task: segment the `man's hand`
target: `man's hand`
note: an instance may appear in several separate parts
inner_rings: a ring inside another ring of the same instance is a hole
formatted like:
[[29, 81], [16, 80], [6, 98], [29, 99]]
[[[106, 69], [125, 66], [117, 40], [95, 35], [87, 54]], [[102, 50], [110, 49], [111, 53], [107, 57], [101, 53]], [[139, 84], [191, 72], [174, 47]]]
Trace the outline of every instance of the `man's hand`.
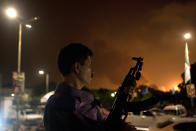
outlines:
[[125, 87], [124, 92], [127, 94], [128, 93], [130, 97], [128, 100], [130, 103], [132, 100], [133, 102], [134, 96], [135, 98], [134, 93], [136, 89], [136, 84], [137, 86], [135, 79], [133, 82], [132, 80], [132, 85]]

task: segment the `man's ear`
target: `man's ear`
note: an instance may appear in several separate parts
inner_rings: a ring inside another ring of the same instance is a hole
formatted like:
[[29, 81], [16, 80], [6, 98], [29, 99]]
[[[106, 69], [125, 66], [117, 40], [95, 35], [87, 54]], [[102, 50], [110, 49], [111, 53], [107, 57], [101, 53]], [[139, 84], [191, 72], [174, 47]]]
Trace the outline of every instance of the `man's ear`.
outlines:
[[78, 74], [80, 72], [81, 64], [78, 62], [77, 61], [74, 65], [73, 69], [74, 73]]

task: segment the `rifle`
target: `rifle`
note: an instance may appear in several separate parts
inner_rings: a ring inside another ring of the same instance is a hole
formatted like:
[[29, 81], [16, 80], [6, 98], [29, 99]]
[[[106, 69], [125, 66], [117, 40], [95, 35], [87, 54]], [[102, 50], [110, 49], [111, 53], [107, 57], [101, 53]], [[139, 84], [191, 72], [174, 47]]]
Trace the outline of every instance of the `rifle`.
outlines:
[[[114, 103], [110, 112], [106, 120], [106, 123], [110, 126], [117, 126], [120, 122], [125, 120], [128, 114], [128, 103], [132, 97], [130, 93], [129, 94], [130, 89], [132, 92], [135, 88], [136, 84], [136, 80], [139, 80], [141, 76], [140, 70], [141, 71], [142, 70], [143, 60], [143, 58], [139, 57], [134, 57], [131, 59], [137, 61], [135, 67], [131, 68], [130, 69], [128, 73], [123, 81], [123, 82], [119, 88], [116, 94]], [[124, 119], [123, 117], [124, 115]]]

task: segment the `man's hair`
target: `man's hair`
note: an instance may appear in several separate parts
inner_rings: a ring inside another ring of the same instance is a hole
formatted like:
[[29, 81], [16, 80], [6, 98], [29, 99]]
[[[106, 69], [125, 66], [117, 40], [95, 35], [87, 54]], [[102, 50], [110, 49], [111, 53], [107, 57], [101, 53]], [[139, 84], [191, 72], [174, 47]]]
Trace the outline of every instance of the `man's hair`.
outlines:
[[58, 56], [58, 66], [60, 73], [64, 76], [72, 72], [72, 68], [75, 63], [78, 62], [83, 65], [88, 56], [92, 56], [93, 54], [91, 50], [86, 46], [79, 43], [70, 43], [70, 44], [61, 49], [61, 50]]

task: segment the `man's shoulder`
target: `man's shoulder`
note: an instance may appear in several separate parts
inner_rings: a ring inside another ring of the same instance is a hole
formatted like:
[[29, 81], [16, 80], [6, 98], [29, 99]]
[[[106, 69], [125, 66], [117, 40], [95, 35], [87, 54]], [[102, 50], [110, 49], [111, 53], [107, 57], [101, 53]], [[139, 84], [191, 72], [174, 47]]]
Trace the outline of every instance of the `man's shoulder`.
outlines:
[[[62, 120], [62, 121], [66, 119], [67, 118], [71, 117], [73, 114], [73, 110], [74, 106], [71, 102], [67, 100], [67, 101], [62, 98], [58, 96], [56, 96], [55, 94], [51, 96], [48, 100], [45, 107], [44, 116], [44, 121], [46, 122], [57, 121]], [[54, 123], [56, 122], [51, 122]]]
[[[73, 131], [79, 130], [83, 128], [80, 121], [77, 118], [73, 112], [74, 111], [70, 108], [72, 107], [62, 106], [64, 105], [60, 106], [59, 104], [55, 103], [51, 103], [52, 99], [53, 101], [55, 97], [53, 95], [50, 100], [46, 105], [45, 111], [44, 114], [44, 125], [46, 128], [46, 129], [54, 131], [59, 130], [75, 130]], [[76, 125], [78, 126], [75, 126]]]
[[69, 95], [61, 95], [55, 94], [51, 96], [48, 100], [46, 104], [47, 109], [48, 108], [52, 108], [58, 110], [72, 110], [74, 108], [74, 104], [75, 102], [74, 98]]

